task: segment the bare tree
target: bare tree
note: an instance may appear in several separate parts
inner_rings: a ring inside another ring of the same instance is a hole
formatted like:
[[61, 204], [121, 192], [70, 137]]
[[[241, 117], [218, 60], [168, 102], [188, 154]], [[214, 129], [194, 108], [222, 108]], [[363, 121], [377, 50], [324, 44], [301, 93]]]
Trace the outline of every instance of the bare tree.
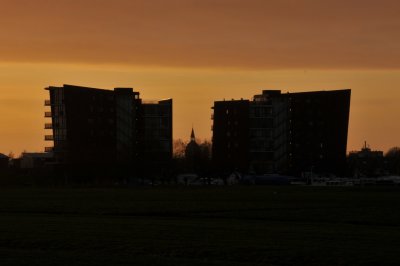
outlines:
[[8, 156], [10, 159], [14, 159], [15, 157], [15, 155], [11, 150], [8, 155]]
[[400, 147], [394, 147], [390, 149], [389, 150], [386, 154], [386, 160], [388, 165], [388, 169], [390, 173], [398, 175], [400, 174]]
[[181, 139], [177, 139], [173, 141], [173, 157], [176, 158], [184, 158], [185, 156], [185, 152], [186, 146], [188, 142], [184, 141]]

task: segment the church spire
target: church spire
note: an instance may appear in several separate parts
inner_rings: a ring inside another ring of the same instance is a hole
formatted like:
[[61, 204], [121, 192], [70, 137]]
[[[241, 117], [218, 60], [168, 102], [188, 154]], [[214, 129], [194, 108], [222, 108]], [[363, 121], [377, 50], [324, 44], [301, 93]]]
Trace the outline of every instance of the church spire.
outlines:
[[192, 128], [191, 135], [190, 139], [192, 140], [190, 141], [195, 141], [195, 135], [193, 127]]

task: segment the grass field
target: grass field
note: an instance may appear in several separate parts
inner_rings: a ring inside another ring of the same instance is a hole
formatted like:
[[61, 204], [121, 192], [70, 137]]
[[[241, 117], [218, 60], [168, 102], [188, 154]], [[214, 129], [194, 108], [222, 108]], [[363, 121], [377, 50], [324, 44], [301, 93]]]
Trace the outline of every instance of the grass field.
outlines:
[[238, 187], [191, 188], [178, 188], [88, 189], [0, 189], [0, 265], [188, 265], [400, 265], [400, 188], [257, 187]]

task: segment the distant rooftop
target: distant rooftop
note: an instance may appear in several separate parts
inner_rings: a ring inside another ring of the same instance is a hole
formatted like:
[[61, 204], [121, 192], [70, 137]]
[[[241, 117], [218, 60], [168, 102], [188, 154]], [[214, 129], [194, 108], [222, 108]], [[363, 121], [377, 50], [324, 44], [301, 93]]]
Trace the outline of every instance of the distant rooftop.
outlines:
[[133, 92], [133, 88], [127, 87], [128, 88], [124, 88], [118, 87], [113, 89], [105, 89], [89, 87], [73, 85], [65, 84], [61, 87], [55, 86], [50, 86], [45, 88], [45, 90], [55, 89], [66, 88], [82, 89], [87, 90], [94, 90], [111, 91], [128, 91]]
[[54, 155], [52, 153], [46, 152], [23, 152], [22, 155], [22, 157], [40, 158], [50, 158]]
[[[343, 92], [346, 91], [350, 93], [351, 89], [346, 89], [328, 90], [308, 91], [296, 92], [292, 92], [286, 91], [288, 92], [282, 92], [281, 90], [277, 90], [267, 89], [266, 90], [262, 90], [262, 94], [257, 94], [252, 97], [252, 101], [263, 101], [269, 98], [270, 97], [274, 97], [282, 95], [304, 94], [327, 93]], [[242, 99], [225, 99], [216, 101], [214, 102], [234, 101], [248, 101], [250, 100], [246, 99], [240, 98]]]

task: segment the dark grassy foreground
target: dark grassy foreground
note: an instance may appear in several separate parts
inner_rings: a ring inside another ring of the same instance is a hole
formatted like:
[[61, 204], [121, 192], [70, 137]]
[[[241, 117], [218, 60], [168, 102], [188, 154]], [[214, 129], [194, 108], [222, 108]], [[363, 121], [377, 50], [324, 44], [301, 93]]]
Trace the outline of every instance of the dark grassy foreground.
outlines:
[[225, 187], [221, 188], [151, 188], [127, 189], [0, 189], [0, 265], [209, 265], [400, 265], [400, 188], [323, 188], [301, 187]]

